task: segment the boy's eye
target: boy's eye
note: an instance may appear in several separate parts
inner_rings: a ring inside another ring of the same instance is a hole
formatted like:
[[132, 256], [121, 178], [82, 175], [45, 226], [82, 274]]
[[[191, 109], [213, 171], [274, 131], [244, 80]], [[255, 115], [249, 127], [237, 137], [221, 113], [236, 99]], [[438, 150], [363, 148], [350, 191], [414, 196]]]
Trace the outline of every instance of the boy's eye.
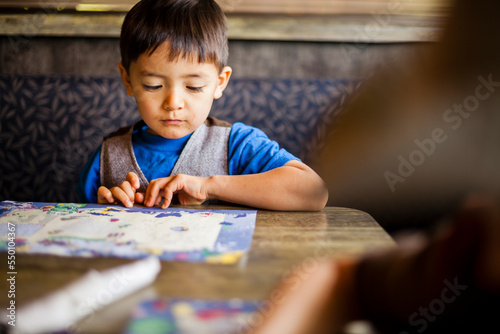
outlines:
[[187, 89], [191, 91], [196, 93], [201, 92], [202, 92], [203, 88], [203, 87], [187, 86]]
[[145, 87], [143, 88], [149, 91], [155, 91], [161, 88], [163, 86], [159, 85], [155, 86], [146, 85], [142, 85]]

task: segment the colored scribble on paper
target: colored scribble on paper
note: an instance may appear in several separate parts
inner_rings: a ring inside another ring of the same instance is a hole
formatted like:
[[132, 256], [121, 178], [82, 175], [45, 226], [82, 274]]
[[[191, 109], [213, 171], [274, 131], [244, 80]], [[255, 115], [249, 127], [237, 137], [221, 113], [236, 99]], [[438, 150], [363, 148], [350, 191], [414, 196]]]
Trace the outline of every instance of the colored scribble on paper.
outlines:
[[155, 299], [142, 302], [135, 309], [125, 332], [127, 334], [151, 333], [166, 334], [185, 334], [204, 333], [209, 334], [232, 333], [242, 333], [247, 332], [247, 328], [252, 322], [252, 317], [259, 307], [259, 302], [245, 301], [237, 299], [225, 300], [178, 299]]
[[[2, 210], [0, 218], [0, 233], [2, 242], [7, 239], [7, 223], [15, 223], [17, 231], [16, 240], [23, 243], [21, 252], [53, 254], [67, 256], [110, 256], [136, 258], [154, 254], [165, 260], [186, 261], [200, 261], [212, 263], [233, 263], [239, 260], [249, 249], [255, 225], [256, 210], [220, 210], [164, 209], [139, 207], [129, 208], [89, 204], [55, 203], [30, 203], [5, 201], [0, 203]], [[5, 250], [4, 243], [0, 243], [0, 250]]]

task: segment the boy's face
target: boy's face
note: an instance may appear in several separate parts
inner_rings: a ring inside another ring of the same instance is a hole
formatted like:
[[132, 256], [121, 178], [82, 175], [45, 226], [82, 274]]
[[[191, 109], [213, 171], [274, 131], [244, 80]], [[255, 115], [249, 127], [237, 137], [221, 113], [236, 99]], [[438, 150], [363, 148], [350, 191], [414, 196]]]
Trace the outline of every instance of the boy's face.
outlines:
[[168, 43], [162, 43], [152, 55], [143, 52], [136, 62], [132, 62], [128, 72], [119, 64], [120, 70], [128, 95], [135, 97], [139, 112], [152, 133], [166, 138], [173, 139], [181, 138], [193, 132], [205, 121], [209, 114], [214, 99], [221, 97], [231, 74], [231, 68], [225, 67], [220, 74], [215, 65], [207, 63], [200, 63], [182, 58], [172, 62], [168, 61], [165, 54], [168, 49]]

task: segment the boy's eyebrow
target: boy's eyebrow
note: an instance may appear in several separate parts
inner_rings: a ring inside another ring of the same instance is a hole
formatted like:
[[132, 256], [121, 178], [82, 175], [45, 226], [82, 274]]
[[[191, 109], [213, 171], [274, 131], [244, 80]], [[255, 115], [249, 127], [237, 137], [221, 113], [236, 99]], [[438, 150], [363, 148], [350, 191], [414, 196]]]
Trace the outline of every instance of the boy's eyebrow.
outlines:
[[184, 78], [203, 78], [201, 79], [208, 77], [208, 75], [198, 74], [187, 74], [182, 77]]
[[164, 78], [166, 77], [160, 74], [144, 71], [141, 71], [140, 74], [142, 76], [148, 76]]
[[[142, 76], [146, 76], [157, 77], [165, 79], [166, 77], [166, 76], [156, 73], [145, 71], [141, 71], [140, 74]], [[183, 78], [199, 78], [203, 79], [208, 77], [208, 75], [194, 73], [192, 74], [186, 74], [181, 77]]]

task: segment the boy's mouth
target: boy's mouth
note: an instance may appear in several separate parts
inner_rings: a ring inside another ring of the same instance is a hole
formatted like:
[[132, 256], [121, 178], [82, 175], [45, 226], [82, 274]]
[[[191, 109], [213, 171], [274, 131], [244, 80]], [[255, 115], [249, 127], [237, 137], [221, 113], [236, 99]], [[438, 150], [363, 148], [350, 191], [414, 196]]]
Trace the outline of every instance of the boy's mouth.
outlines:
[[165, 125], [179, 125], [183, 122], [182, 120], [174, 119], [164, 119], [166, 120], [161, 120], [161, 122]]

